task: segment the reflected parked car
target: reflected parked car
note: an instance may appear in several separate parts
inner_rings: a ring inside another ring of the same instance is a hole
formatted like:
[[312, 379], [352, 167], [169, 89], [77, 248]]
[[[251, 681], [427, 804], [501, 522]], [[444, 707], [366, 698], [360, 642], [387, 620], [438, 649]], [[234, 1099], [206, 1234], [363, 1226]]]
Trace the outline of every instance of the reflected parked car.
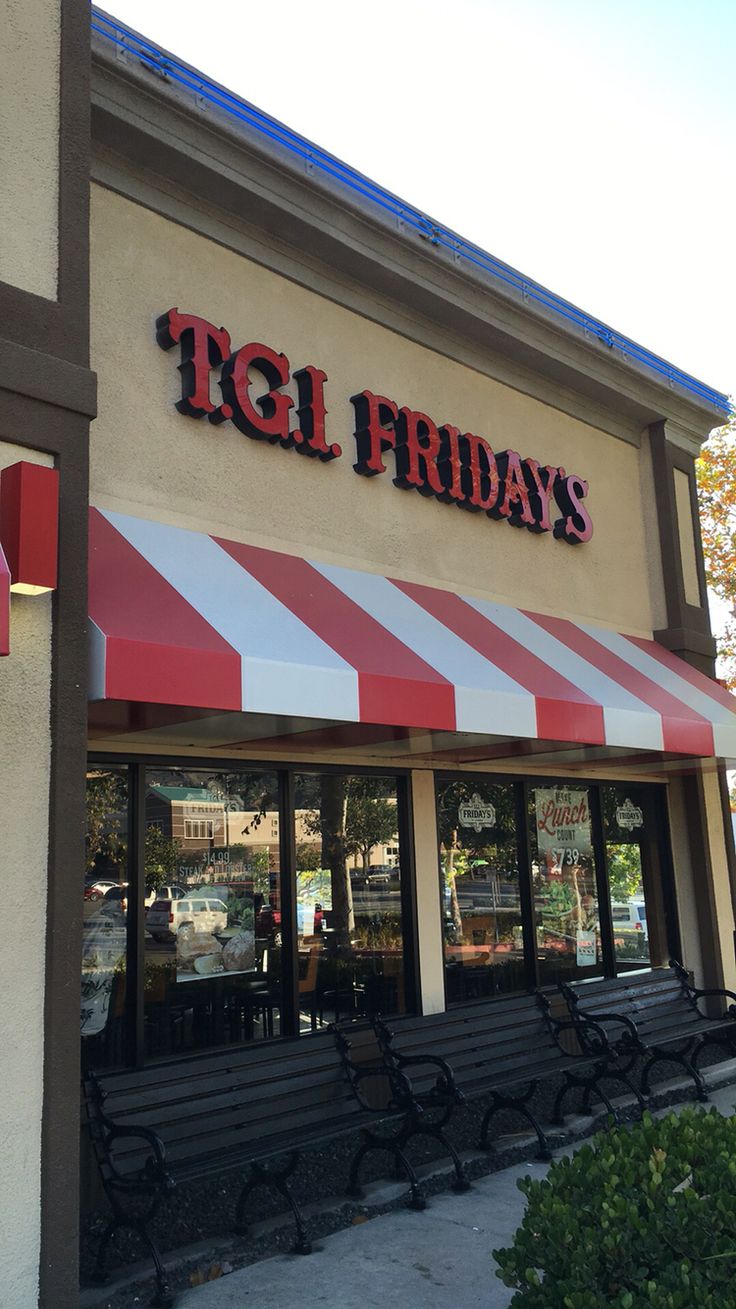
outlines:
[[[129, 895], [128, 882], [118, 885], [111, 885], [110, 889], [104, 892], [102, 909], [121, 909], [123, 914], [127, 914], [127, 910]], [[146, 893], [144, 903], [148, 910], [158, 899], [173, 900], [179, 900], [186, 894], [182, 887], [175, 885], [162, 887], [157, 890], [152, 890]]]
[[611, 908], [612, 920], [615, 933], [624, 932], [633, 932], [642, 933], [645, 940], [648, 936], [645, 901], [643, 897], [634, 897], [624, 904], [612, 903]]
[[184, 938], [195, 934], [208, 933], [215, 935], [226, 930], [228, 919], [227, 905], [220, 899], [195, 896], [176, 900], [166, 899], [156, 899], [148, 910], [146, 917], [146, 927], [156, 941], [162, 942], [178, 937]]
[[124, 883], [120, 885], [113, 886], [104, 893], [100, 909], [101, 913], [110, 913], [121, 912], [123, 916], [127, 914], [128, 900], [128, 884]]
[[110, 879], [100, 879], [92, 881], [86, 882], [84, 890], [84, 899], [93, 901], [101, 899], [110, 890], [116, 887], [117, 883]]
[[[255, 916], [255, 933], [257, 938], [263, 939], [268, 938], [273, 946], [280, 946], [282, 942], [282, 911], [269, 903], [264, 903]], [[313, 929], [315, 934], [321, 933], [324, 926], [324, 912], [321, 904], [315, 904]]]

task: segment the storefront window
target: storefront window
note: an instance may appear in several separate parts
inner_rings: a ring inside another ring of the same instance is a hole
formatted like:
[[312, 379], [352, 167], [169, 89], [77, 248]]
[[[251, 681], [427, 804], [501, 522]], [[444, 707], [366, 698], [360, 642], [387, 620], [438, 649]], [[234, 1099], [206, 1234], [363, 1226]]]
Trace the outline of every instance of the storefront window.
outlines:
[[525, 984], [523, 935], [514, 786], [467, 780], [438, 782], [437, 804], [446, 988], [448, 1003], [522, 989]]
[[644, 789], [627, 786], [602, 786], [601, 791], [606, 861], [610, 893], [614, 951], [617, 971], [647, 967], [652, 963], [666, 963], [667, 954], [666, 935], [664, 931], [662, 890], [656, 820], [653, 810], [652, 795]]
[[305, 1033], [337, 1019], [362, 1013], [399, 1014], [407, 1009], [402, 908], [402, 870], [400, 853], [397, 785], [395, 778], [329, 773], [319, 775], [303, 773], [295, 776], [296, 903], [299, 964], [299, 1029]]
[[[87, 1068], [126, 1067], [182, 1054], [310, 1033], [345, 1018], [376, 1013], [391, 1017], [415, 1007], [413, 892], [405, 857], [405, 783], [400, 776], [329, 771], [150, 767], [143, 761], [122, 765], [91, 762], [87, 777], [87, 836], [81, 981], [81, 1028], [84, 1063]], [[437, 778], [436, 795], [445, 980], [447, 1005], [583, 978], [664, 964], [677, 949], [677, 928], [662, 792], [653, 786], [512, 780], [465, 773]]]
[[564, 783], [530, 788], [532, 882], [539, 983], [545, 985], [577, 977], [594, 976], [602, 971], [603, 960], [589, 788]]
[[87, 1065], [101, 1068], [120, 1066], [126, 1062], [126, 971], [129, 883], [128, 858], [128, 821], [129, 783], [127, 769], [101, 767], [88, 770], [86, 790], [86, 863], [83, 894], [83, 930], [80, 1021], [83, 1052]]
[[258, 772], [218, 773], [203, 771], [148, 769], [145, 778], [145, 1033], [147, 1054], [157, 1056], [280, 1035], [281, 1004], [281, 920], [278, 785], [275, 774]]

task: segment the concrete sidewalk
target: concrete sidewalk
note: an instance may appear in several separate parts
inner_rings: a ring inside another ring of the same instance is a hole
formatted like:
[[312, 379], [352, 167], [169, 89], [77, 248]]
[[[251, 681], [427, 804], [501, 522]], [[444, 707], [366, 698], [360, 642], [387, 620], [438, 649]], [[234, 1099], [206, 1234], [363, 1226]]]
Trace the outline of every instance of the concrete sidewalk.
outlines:
[[[255, 1263], [200, 1287], [183, 1292], [177, 1302], [180, 1309], [239, 1309], [250, 1304], [262, 1309], [285, 1309], [289, 1306], [329, 1306], [333, 1309], [382, 1309], [394, 1302], [410, 1309], [506, 1309], [513, 1295], [496, 1276], [491, 1250], [509, 1243], [523, 1215], [525, 1200], [515, 1184], [520, 1176], [544, 1177], [548, 1165], [532, 1161], [475, 1180], [472, 1190], [462, 1195], [443, 1193], [432, 1197], [425, 1213], [399, 1209], [340, 1231], [320, 1242], [312, 1256], [301, 1258], [284, 1254]], [[726, 1115], [735, 1112], [736, 1086], [730, 1085], [711, 1092], [711, 1103]]]
[[268, 1259], [182, 1294], [178, 1302], [179, 1309], [230, 1309], [251, 1304], [261, 1309], [285, 1309], [289, 1306], [332, 1306], [336, 1309], [385, 1309], [395, 1302], [409, 1309], [505, 1309], [513, 1294], [496, 1278], [492, 1249], [509, 1243], [523, 1214], [525, 1200], [515, 1185], [519, 1176], [544, 1177], [547, 1164], [527, 1163], [477, 1180], [470, 1191], [461, 1195], [443, 1193], [432, 1197], [425, 1212], [397, 1210], [330, 1235], [306, 1258], [284, 1255]]

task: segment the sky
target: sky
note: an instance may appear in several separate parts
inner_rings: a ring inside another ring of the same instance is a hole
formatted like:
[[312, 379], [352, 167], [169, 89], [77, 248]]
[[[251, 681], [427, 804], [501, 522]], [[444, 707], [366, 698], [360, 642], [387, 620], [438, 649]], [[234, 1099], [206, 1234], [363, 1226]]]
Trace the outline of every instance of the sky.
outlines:
[[474, 242], [710, 385], [736, 396], [736, 169], [736, 3], [732, 0], [386, 0], [356, 5], [344, 0], [280, 0], [271, 8], [246, 0], [107, 0], [106, 10]]

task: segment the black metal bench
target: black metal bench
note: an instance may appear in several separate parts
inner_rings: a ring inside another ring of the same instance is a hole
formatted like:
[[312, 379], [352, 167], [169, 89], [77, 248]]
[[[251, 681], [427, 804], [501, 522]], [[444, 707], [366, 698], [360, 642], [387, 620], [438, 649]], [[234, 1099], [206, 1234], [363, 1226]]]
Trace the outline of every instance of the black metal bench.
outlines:
[[[639, 1058], [643, 1059], [640, 1088], [643, 1097], [651, 1094], [650, 1073], [655, 1064], [670, 1062], [678, 1064], [692, 1077], [697, 1098], [702, 1101], [708, 1100], [707, 1088], [696, 1063], [707, 1044], [719, 1044], [736, 1054], [736, 994], [725, 990], [694, 988], [686, 971], [677, 961], [671, 959], [669, 969], [657, 969], [640, 974], [627, 974], [617, 978], [573, 984], [562, 983], [560, 988], [567, 1001], [574, 1021], [587, 1022], [592, 1020], [606, 1031], [611, 1047], [629, 1061], [628, 1072]], [[702, 1012], [700, 1005], [706, 999], [720, 1002], [720, 1012], [713, 1016]]]
[[[494, 1115], [503, 1110], [517, 1112], [529, 1123], [537, 1136], [540, 1159], [552, 1158], [548, 1139], [530, 1103], [541, 1082], [556, 1076], [563, 1077], [553, 1108], [553, 1120], [561, 1123], [563, 1100], [572, 1089], [581, 1089], [588, 1103], [595, 1094], [615, 1118], [617, 1113], [600, 1082], [605, 1079], [622, 1082], [643, 1108], [643, 1104], [633, 1083], [617, 1066], [617, 1056], [596, 1024], [553, 1017], [549, 998], [542, 993], [514, 995], [464, 1006], [439, 1015], [392, 1020], [390, 1028], [379, 1020], [373, 1020], [384, 1063], [400, 1072], [410, 1068], [415, 1091], [421, 1104], [432, 1091], [438, 1063], [450, 1073], [452, 1092], [468, 1099], [487, 1095], [490, 1101], [481, 1125], [479, 1148], [489, 1149], [489, 1126]], [[572, 1053], [564, 1047], [561, 1039], [565, 1033], [585, 1038], [585, 1049]]]
[[[456, 1087], [452, 1070], [444, 1059], [434, 1054], [421, 1052], [407, 1059], [397, 1055], [386, 1042], [390, 1034], [379, 1018], [334, 1024], [332, 1029], [346, 1078], [361, 1109], [373, 1117], [375, 1125], [362, 1127], [363, 1139], [351, 1163], [347, 1195], [360, 1199], [364, 1193], [359, 1182], [360, 1167], [368, 1153], [376, 1150], [385, 1151], [394, 1156], [397, 1175], [405, 1175], [410, 1184], [409, 1207], [420, 1210], [426, 1206], [415, 1171], [404, 1152], [408, 1143], [414, 1136], [429, 1135], [439, 1141], [453, 1160], [456, 1176], [453, 1188], [457, 1193], [467, 1191], [470, 1186], [457, 1151], [445, 1132], [455, 1107], [464, 1103], [464, 1097]], [[414, 1077], [419, 1074], [421, 1089], [415, 1085]]]
[[[305, 1223], [289, 1185], [302, 1149], [356, 1129], [376, 1113], [360, 1105], [345, 1082], [331, 1037], [326, 1033], [298, 1040], [167, 1062], [135, 1072], [103, 1073], [86, 1076], [84, 1087], [90, 1133], [112, 1214], [99, 1243], [96, 1273], [104, 1281], [107, 1246], [116, 1230], [127, 1227], [137, 1232], [151, 1253], [156, 1273], [157, 1292], [152, 1304], [169, 1307], [174, 1301], [158, 1249], [149, 1229], [159, 1207], [177, 1184], [238, 1170], [247, 1174], [236, 1207], [235, 1228], [243, 1233], [246, 1202], [256, 1186], [275, 1186], [291, 1208], [296, 1228], [295, 1252], [308, 1253], [311, 1248]], [[398, 1073], [392, 1080], [398, 1103], [407, 1092]], [[266, 1161], [286, 1159], [268, 1167]]]

